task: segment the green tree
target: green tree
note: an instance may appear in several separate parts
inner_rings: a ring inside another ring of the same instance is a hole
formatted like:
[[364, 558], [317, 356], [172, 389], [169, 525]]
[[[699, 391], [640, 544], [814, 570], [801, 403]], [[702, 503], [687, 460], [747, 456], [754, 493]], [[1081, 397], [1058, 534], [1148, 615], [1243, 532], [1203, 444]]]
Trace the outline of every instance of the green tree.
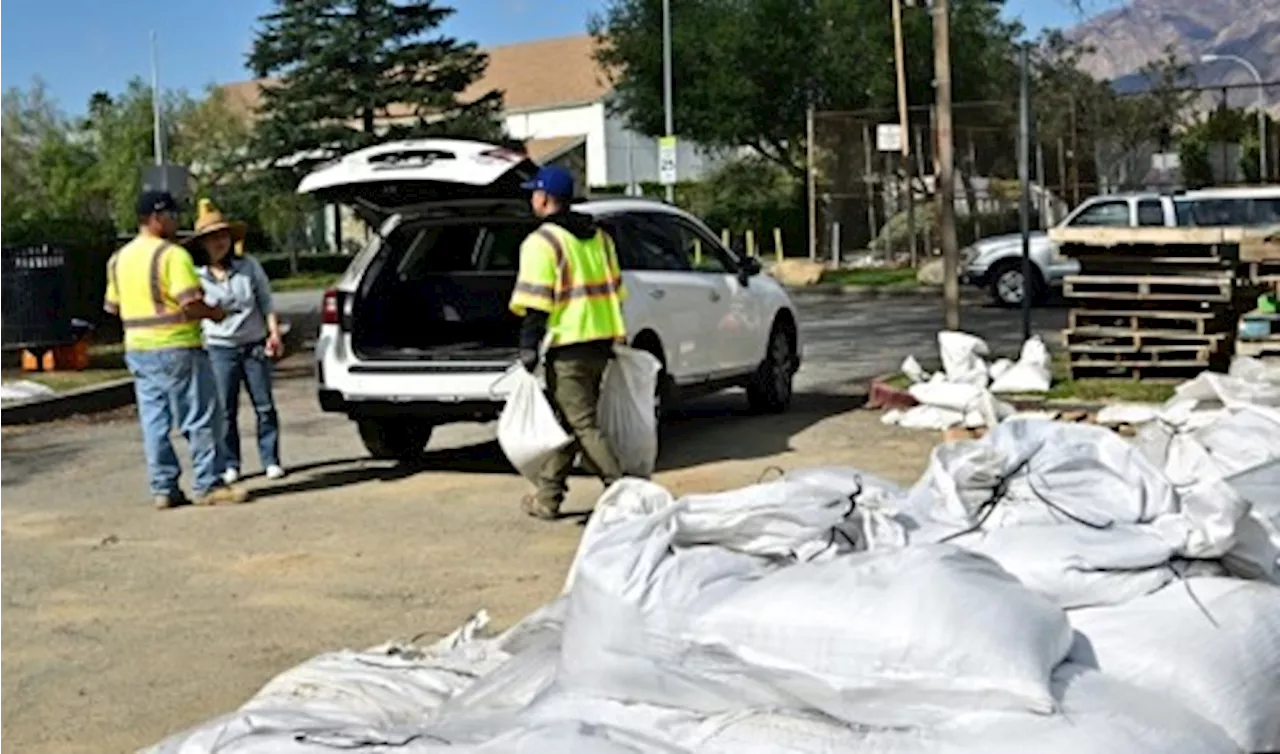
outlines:
[[[805, 112], [811, 103], [818, 111], [897, 107], [890, 17], [883, 2], [870, 0], [685, 0], [672, 9], [674, 114], [676, 129], [681, 136], [708, 146], [730, 148], [746, 146], [797, 176], [804, 174]], [[615, 107], [637, 131], [655, 136], [664, 132], [660, 0], [610, 0], [603, 13], [591, 18], [590, 30], [600, 43], [596, 58], [615, 83]], [[1013, 59], [1014, 41], [1022, 29], [999, 18], [1000, 3], [989, 0], [952, 0], [953, 87], [956, 101], [1007, 98], [1017, 77]], [[904, 41], [910, 102], [918, 106], [932, 102], [932, 33], [929, 13], [909, 10], [904, 17]]]
[[274, 163], [287, 159], [290, 171], [302, 172], [322, 158], [387, 140], [437, 134], [492, 136], [500, 131], [497, 116], [501, 107], [501, 93], [494, 90], [466, 102], [462, 95], [484, 72], [488, 59], [475, 46], [437, 32], [439, 27], [454, 11], [431, 0], [276, 0], [274, 12], [261, 17], [262, 25], [249, 56], [249, 66], [258, 77], [275, 79], [265, 88], [255, 142], [255, 155]]
[[253, 165], [249, 153], [253, 132], [250, 120], [232, 107], [224, 90], [218, 87], [210, 87], [204, 99], [184, 109], [174, 125], [173, 161], [188, 167], [192, 177], [194, 192], [199, 195], [244, 184], [251, 179]]

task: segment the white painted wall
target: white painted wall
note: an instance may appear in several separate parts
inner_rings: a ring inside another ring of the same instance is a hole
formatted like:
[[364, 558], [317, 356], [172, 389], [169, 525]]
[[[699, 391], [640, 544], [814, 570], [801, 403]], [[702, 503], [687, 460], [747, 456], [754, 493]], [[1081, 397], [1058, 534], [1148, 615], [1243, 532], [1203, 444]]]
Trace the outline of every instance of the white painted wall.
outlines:
[[524, 140], [579, 136], [586, 136], [587, 183], [594, 186], [607, 184], [607, 155], [606, 150], [605, 111], [603, 103], [594, 103], [582, 106], [538, 111], [506, 113], [505, 118], [506, 128], [509, 136], [515, 139]]

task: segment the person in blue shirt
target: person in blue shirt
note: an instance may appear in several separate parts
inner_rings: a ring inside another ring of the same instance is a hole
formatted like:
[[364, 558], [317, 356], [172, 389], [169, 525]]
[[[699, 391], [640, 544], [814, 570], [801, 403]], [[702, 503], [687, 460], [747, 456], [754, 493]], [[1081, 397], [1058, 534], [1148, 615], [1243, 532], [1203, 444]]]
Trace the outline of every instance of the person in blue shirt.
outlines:
[[214, 302], [228, 312], [224, 321], [203, 323], [204, 346], [210, 357], [226, 419], [219, 447], [225, 461], [224, 481], [229, 484], [240, 478], [242, 465], [237, 417], [239, 396], [242, 383], [247, 390], [256, 415], [259, 459], [268, 479], [279, 479], [286, 475], [279, 456], [279, 420], [272, 393], [273, 360], [281, 358], [284, 351], [279, 321], [274, 309], [270, 284], [262, 265], [251, 256], [234, 253], [233, 247], [243, 242], [245, 231], [244, 223], [227, 221], [208, 199], [202, 199], [190, 245], [203, 247], [208, 263], [198, 270], [205, 300]]

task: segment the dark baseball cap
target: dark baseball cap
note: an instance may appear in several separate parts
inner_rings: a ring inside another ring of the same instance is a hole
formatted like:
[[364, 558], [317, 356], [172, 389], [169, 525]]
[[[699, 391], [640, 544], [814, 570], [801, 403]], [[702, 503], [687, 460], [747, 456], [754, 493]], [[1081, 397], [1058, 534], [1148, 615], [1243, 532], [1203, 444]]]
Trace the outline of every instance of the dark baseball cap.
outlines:
[[541, 190], [554, 197], [562, 199], [572, 199], [574, 194], [574, 180], [570, 172], [558, 166], [549, 165], [541, 168], [532, 180], [522, 184], [521, 188], [530, 191]]
[[136, 213], [138, 217], [145, 217], [155, 214], [166, 212], [178, 213], [179, 209], [176, 200], [168, 191], [145, 191], [139, 196], [136, 206]]

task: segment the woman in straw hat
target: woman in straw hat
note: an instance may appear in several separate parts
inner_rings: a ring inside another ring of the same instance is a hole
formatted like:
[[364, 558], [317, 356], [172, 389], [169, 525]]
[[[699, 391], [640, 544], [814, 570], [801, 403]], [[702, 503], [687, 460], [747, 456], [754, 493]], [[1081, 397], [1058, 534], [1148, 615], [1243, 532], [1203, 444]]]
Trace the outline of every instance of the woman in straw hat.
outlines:
[[223, 307], [228, 316], [221, 322], [205, 322], [203, 329], [205, 347], [210, 357], [227, 418], [220, 444], [226, 463], [225, 479], [229, 484], [239, 478], [241, 469], [240, 442], [237, 423], [238, 401], [241, 383], [247, 388], [257, 419], [257, 438], [260, 461], [268, 478], [279, 479], [285, 475], [279, 456], [279, 423], [272, 393], [272, 361], [284, 355], [280, 327], [273, 305], [270, 283], [261, 264], [251, 256], [233, 253], [233, 245], [240, 249], [246, 230], [244, 223], [227, 221], [209, 199], [201, 199], [190, 245], [203, 247], [209, 261], [199, 272], [205, 299]]

